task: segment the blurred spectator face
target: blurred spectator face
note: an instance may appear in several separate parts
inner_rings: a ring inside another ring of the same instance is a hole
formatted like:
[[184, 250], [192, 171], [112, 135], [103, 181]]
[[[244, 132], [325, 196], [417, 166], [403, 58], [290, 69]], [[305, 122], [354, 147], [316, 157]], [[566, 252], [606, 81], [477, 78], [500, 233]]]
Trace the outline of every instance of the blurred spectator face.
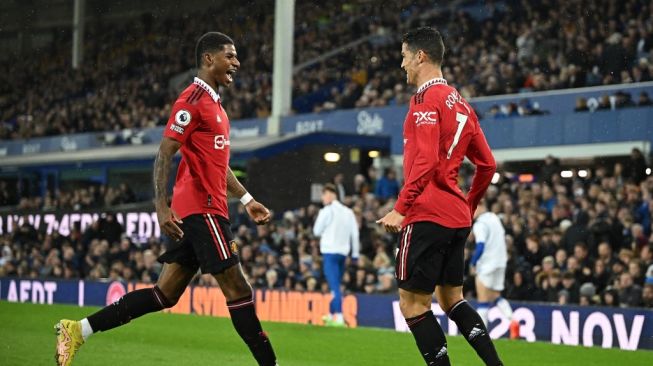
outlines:
[[542, 271], [546, 272], [547, 273], [551, 272], [554, 268], [554, 261], [553, 257], [549, 256], [546, 256], [542, 261]]
[[578, 261], [582, 261], [586, 259], [588, 253], [586, 247], [583, 245], [576, 245], [574, 248], [574, 255]]
[[528, 251], [535, 253], [539, 251], [539, 244], [537, 240], [537, 239], [530, 237], [526, 239], [526, 246]]
[[643, 290], [642, 295], [642, 299], [644, 304], [649, 307], [653, 307], [653, 285], [646, 285]]
[[564, 266], [566, 262], [567, 256], [567, 254], [565, 250], [563, 249], [558, 249], [556, 252], [555, 259], [556, 257], [556, 264], [560, 267]]
[[628, 264], [632, 258], [633, 255], [631, 250], [626, 249], [622, 249], [619, 253], [619, 258], [623, 263]]
[[523, 282], [523, 276], [521, 272], [517, 271], [516, 271], [513, 276], [513, 282], [516, 287], [518, 287], [522, 286]]
[[331, 204], [336, 198], [337, 197], [335, 192], [330, 191], [332, 190], [325, 190], [327, 189], [323, 190], [321, 198], [323, 205], [326, 205], [324, 206]]
[[619, 282], [621, 290], [625, 289], [630, 288], [633, 284], [632, 276], [628, 273], [622, 273], [619, 278]]
[[571, 272], [574, 272], [578, 270], [579, 269], [579, 265], [578, 260], [574, 257], [569, 257], [567, 260], [567, 270]]
[[634, 260], [629, 263], [629, 274], [634, 278], [639, 278], [641, 275], [641, 267], [639, 262]]
[[609, 260], [611, 257], [611, 252], [612, 252], [611, 248], [609, 244], [605, 242], [599, 244], [598, 251], [599, 257], [603, 260]]
[[269, 288], [273, 288], [275, 287], [278, 280], [278, 275], [276, 271], [272, 269], [266, 272], [266, 279], [267, 287]]
[[605, 264], [603, 261], [599, 260], [598, 259], [595, 263], [594, 270], [596, 275], [598, 275], [602, 274], [605, 270]]

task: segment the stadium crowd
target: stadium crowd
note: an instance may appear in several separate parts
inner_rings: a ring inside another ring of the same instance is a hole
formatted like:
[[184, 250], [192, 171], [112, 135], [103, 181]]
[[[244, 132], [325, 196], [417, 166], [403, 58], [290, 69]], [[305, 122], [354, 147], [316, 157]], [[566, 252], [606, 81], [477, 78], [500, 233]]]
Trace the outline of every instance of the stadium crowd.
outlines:
[[[550, 156], [537, 175], [537, 182], [524, 183], [504, 177], [487, 191], [486, 200], [491, 210], [499, 215], [506, 229], [509, 258], [504, 295], [509, 299], [589, 305], [594, 304], [630, 307], [653, 307], [653, 225], [653, 177], [648, 175], [644, 156], [634, 148], [631, 159], [587, 172], [586, 177], [561, 178], [561, 166]], [[67, 237], [55, 232], [49, 235], [38, 231], [25, 221], [14, 233], [0, 236], [0, 276], [76, 278], [155, 282], [161, 268], [156, 259], [166, 247], [165, 239], [150, 238], [146, 243], [132, 242], [111, 213], [81, 232], [77, 227]], [[277, 220], [265, 226], [252, 226], [242, 206], [230, 216], [245, 272], [254, 287], [291, 290], [328, 291], [322, 272], [318, 239], [311, 234], [319, 206], [311, 205], [277, 215]], [[360, 225], [361, 257], [357, 264], [349, 263], [342, 285], [346, 292], [392, 293], [396, 291], [393, 256], [397, 238], [382, 231], [374, 222], [392, 207], [400, 186], [394, 169], [386, 169], [381, 177], [373, 167], [366, 176], [357, 175], [340, 199], [353, 209]], [[197, 276], [196, 284], [217, 285], [211, 276]], [[468, 296], [474, 296], [472, 271], [464, 287]], [[464, 186], [470, 184], [471, 174], [465, 171], [460, 178]], [[474, 249], [471, 238], [466, 253], [467, 262]]]
[[[298, 113], [344, 108], [406, 104], [412, 91], [405, 86], [398, 46], [400, 34], [408, 28], [424, 24], [437, 25], [445, 35], [448, 51], [444, 75], [466, 97], [621, 83], [649, 81], [653, 72], [651, 49], [653, 41], [653, 6], [645, 0], [610, 0], [602, 4], [588, 0], [531, 2], [526, 0], [505, 0], [481, 5], [472, 1], [476, 8], [435, 7], [431, 1], [400, 0], [386, 6], [340, 0], [318, 6], [308, 0], [297, 2], [294, 45], [296, 66], [368, 34], [370, 39], [351, 46], [337, 55], [301, 69], [293, 76], [293, 108]], [[232, 35], [237, 43], [242, 68], [233, 87], [223, 92], [230, 117], [236, 119], [269, 116], [271, 99], [273, 12], [271, 2], [248, 6], [227, 2], [220, 8], [165, 18], [146, 13], [137, 19], [126, 19], [121, 25], [100, 22], [89, 24], [86, 31], [85, 62], [77, 71], [69, 68], [70, 32], [57, 32], [51, 46], [33, 57], [17, 57], [0, 62], [0, 139], [30, 138], [38, 136], [149, 127], [164, 124], [179, 85], [170, 85], [171, 78], [193, 68], [194, 41], [204, 30], [204, 24], [220, 24], [220, 30]]]
[[47, 190], [43, 196], [27, 196], [21, 193], [15, 185], [16, 181], [8, 181], [0, 180], [0, 207], [7, 206], [13, 206], [16, 210], [23, 211], [33, 211], [38, 210], [46, 212], [51, 212], [57, 210], [78, 210], [104, 208], [137, 202], [138, 200], [132, 189], [127, 184], [122, 183], [117, 186], [90, 184], [75, 188], [64, 188], [53, 190]]

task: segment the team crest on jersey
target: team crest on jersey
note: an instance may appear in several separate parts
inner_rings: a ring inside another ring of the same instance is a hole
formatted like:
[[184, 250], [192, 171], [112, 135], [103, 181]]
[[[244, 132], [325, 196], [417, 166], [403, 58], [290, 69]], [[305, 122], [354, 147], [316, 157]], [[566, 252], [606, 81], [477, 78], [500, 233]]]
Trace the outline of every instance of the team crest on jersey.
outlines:
[[436, 124], [437, 122], [437, 112], [425, 111], [426, 112], [418, 111], [413, 113], [413, 116], [416, 117], [416, 125], [418, 126], [426, 124], [426, 125], [431, 124]]
[[192, 117], [190, 112], [182, 109], [178, 111], [175, 115], [175, 123], [181, 126], [187, 126], [191, 121]]
[[232, 240], [229, 244], [231, 252], [235, 255], [239, 254], [238, 253], [238, 246], [236, 241], [234, 240]]
[[221, 117], [219, 116], [221, 115], [217, 115], [217, 123], [221, 123], [222, 121]]

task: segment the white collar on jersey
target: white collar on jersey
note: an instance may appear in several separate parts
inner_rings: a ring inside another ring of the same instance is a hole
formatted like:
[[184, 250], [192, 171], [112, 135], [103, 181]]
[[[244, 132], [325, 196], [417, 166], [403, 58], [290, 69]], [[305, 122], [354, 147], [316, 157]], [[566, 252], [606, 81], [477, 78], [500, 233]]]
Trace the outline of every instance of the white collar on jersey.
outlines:
[[434, 78], [422, 84], [418, 89], [416, 93], [419, 93], [423, 91], [429, 87], [436, 84], [442, 84], [447, 85], [447, 81], [443, 78]]
[[213, 101], [217, 103], [221, 98], [219, 94], [209, 85], [204, 81], [201, 79], [197, 77], [195, 77], [193, 83], [204, 89], [210, 95], [213, 100]]

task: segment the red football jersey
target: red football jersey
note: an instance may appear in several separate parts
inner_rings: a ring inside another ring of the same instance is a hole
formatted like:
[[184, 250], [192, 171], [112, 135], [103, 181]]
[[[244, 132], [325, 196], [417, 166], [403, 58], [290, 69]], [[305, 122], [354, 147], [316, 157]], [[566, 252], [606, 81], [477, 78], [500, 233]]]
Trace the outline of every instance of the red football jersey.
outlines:
[[229, 164], [230, 146], [229, 133], [230, 129], [229, 120], [225, 111], [222, 107], [219, 94], [201, 79], [195, 78], [194, 82], [181, 93], [172, 108], [171, 114], [163, 135], [180, 141], [182, 158], [178, 168], [173, 194], [172, 209], [181, 218], [194, 214], [210, 213], [228, 218], [226, 177]]
[[[403, 133], [404, 141], [404, 186], [395, 205], [395, 210], [405, 216], [404, 225], [420, 221], [429, 221], [451, 228], [471, 227], [473, 213], [491, 181], [496, 165], [491, 152], [474, 111], [456, 89], [447, 85], [446, 79], [435, 78], [422, 85], [411, 99], [409, 110], [405, 120]], [[466, 155], [477, 168], [469, 193], [465, 196], [457, 183], [459, 169]]]

